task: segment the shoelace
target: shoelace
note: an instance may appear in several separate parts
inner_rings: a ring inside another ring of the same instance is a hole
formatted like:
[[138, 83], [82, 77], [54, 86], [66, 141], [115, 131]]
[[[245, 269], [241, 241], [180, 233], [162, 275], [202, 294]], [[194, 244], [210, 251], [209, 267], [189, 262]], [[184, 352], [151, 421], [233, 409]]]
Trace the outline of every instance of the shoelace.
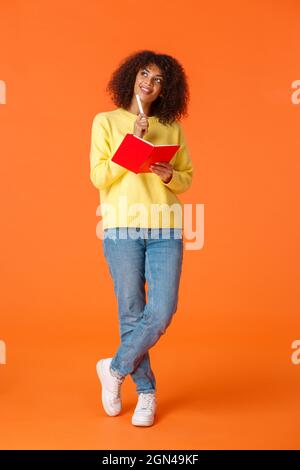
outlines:
[[121, 378], [117, 376], [114, 376], [116, 380], [114, 390], [115, 395], [112, 399], [112, 401], [118, 401], [119, 397], [120, 399], [120, 394], [121, 386], [124, 380], [124, 378]]
[[143, 409], [151, 409], [155, 401], [155, 394], [153, 393], [141, 393], [139, 396], [139, 407], [141, 407]]

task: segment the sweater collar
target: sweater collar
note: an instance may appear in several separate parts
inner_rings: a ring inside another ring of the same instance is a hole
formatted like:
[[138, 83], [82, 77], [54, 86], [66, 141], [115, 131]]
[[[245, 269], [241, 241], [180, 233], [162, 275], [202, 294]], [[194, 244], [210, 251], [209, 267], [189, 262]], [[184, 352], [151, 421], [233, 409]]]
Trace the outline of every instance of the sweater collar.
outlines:
[[[118, 110], [118, 111], [125, 115], [133, 120], [135, 120], [137, 117], [137, 115], [121, 107], [120, 107], [116, 109]], [[158, 117], [156, 116], [148, 116], [148, 119], [152, 121], [158, 120]]]

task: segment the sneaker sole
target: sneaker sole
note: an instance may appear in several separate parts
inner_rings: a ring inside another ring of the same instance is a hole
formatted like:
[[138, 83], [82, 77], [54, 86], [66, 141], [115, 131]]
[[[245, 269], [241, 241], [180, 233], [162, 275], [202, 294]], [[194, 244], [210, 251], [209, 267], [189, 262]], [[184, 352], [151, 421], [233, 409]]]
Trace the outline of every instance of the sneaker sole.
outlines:
[[101, 396], [102, 400], [102, 404], [105, 411], [109, 416], [116, 416], [120, 414], [121, 410], [118, 412], [112, 413], [109, 408], [105, 398], [104, 388], [103, 383], [104, 381], [102, 380], [103, 372], [103, 364], [101, 359], [97, 364], [96, 367], [98, 377], [101, 383], [102, 390], [102, 394]]
[[132, 421], [131, 421], [133, 425], [138, 426], [150, 426], [154, 423], [154, 419], [150, 421], [146, 421], [138, 420], [134, 418], [132, 418]]

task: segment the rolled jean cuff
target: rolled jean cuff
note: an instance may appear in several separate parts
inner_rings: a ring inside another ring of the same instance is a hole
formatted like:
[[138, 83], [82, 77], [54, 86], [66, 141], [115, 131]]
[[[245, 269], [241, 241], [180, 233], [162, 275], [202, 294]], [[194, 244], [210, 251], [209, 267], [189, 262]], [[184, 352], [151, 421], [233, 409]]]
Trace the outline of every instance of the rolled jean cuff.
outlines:
[[156, 392], [156, 390], [152, 390], [154, 389], [150, 390], [145, 390], [139, 391], [137, 392], [138, 394], [145, 393], [143, 394], [151, 393], [155, 394]]
[[110, 372], [111, 372], [113, 376], [123, 379], [125, 376], [120, 373], [120, 372], [115, 369], [111, 367], [110, 368]]

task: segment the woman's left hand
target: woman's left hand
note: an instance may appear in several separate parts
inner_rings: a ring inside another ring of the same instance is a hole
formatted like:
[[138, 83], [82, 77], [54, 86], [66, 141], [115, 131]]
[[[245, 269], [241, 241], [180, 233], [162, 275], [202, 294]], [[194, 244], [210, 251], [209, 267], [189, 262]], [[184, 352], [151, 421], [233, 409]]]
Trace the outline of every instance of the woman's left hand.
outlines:
[[172, 178], [173, 174], [173, 168], [171, 164], [167, 162], [159, 162], [150, 166], [150, 170], [155, 173], [161, 178], [164, 183], [168, 183]]

